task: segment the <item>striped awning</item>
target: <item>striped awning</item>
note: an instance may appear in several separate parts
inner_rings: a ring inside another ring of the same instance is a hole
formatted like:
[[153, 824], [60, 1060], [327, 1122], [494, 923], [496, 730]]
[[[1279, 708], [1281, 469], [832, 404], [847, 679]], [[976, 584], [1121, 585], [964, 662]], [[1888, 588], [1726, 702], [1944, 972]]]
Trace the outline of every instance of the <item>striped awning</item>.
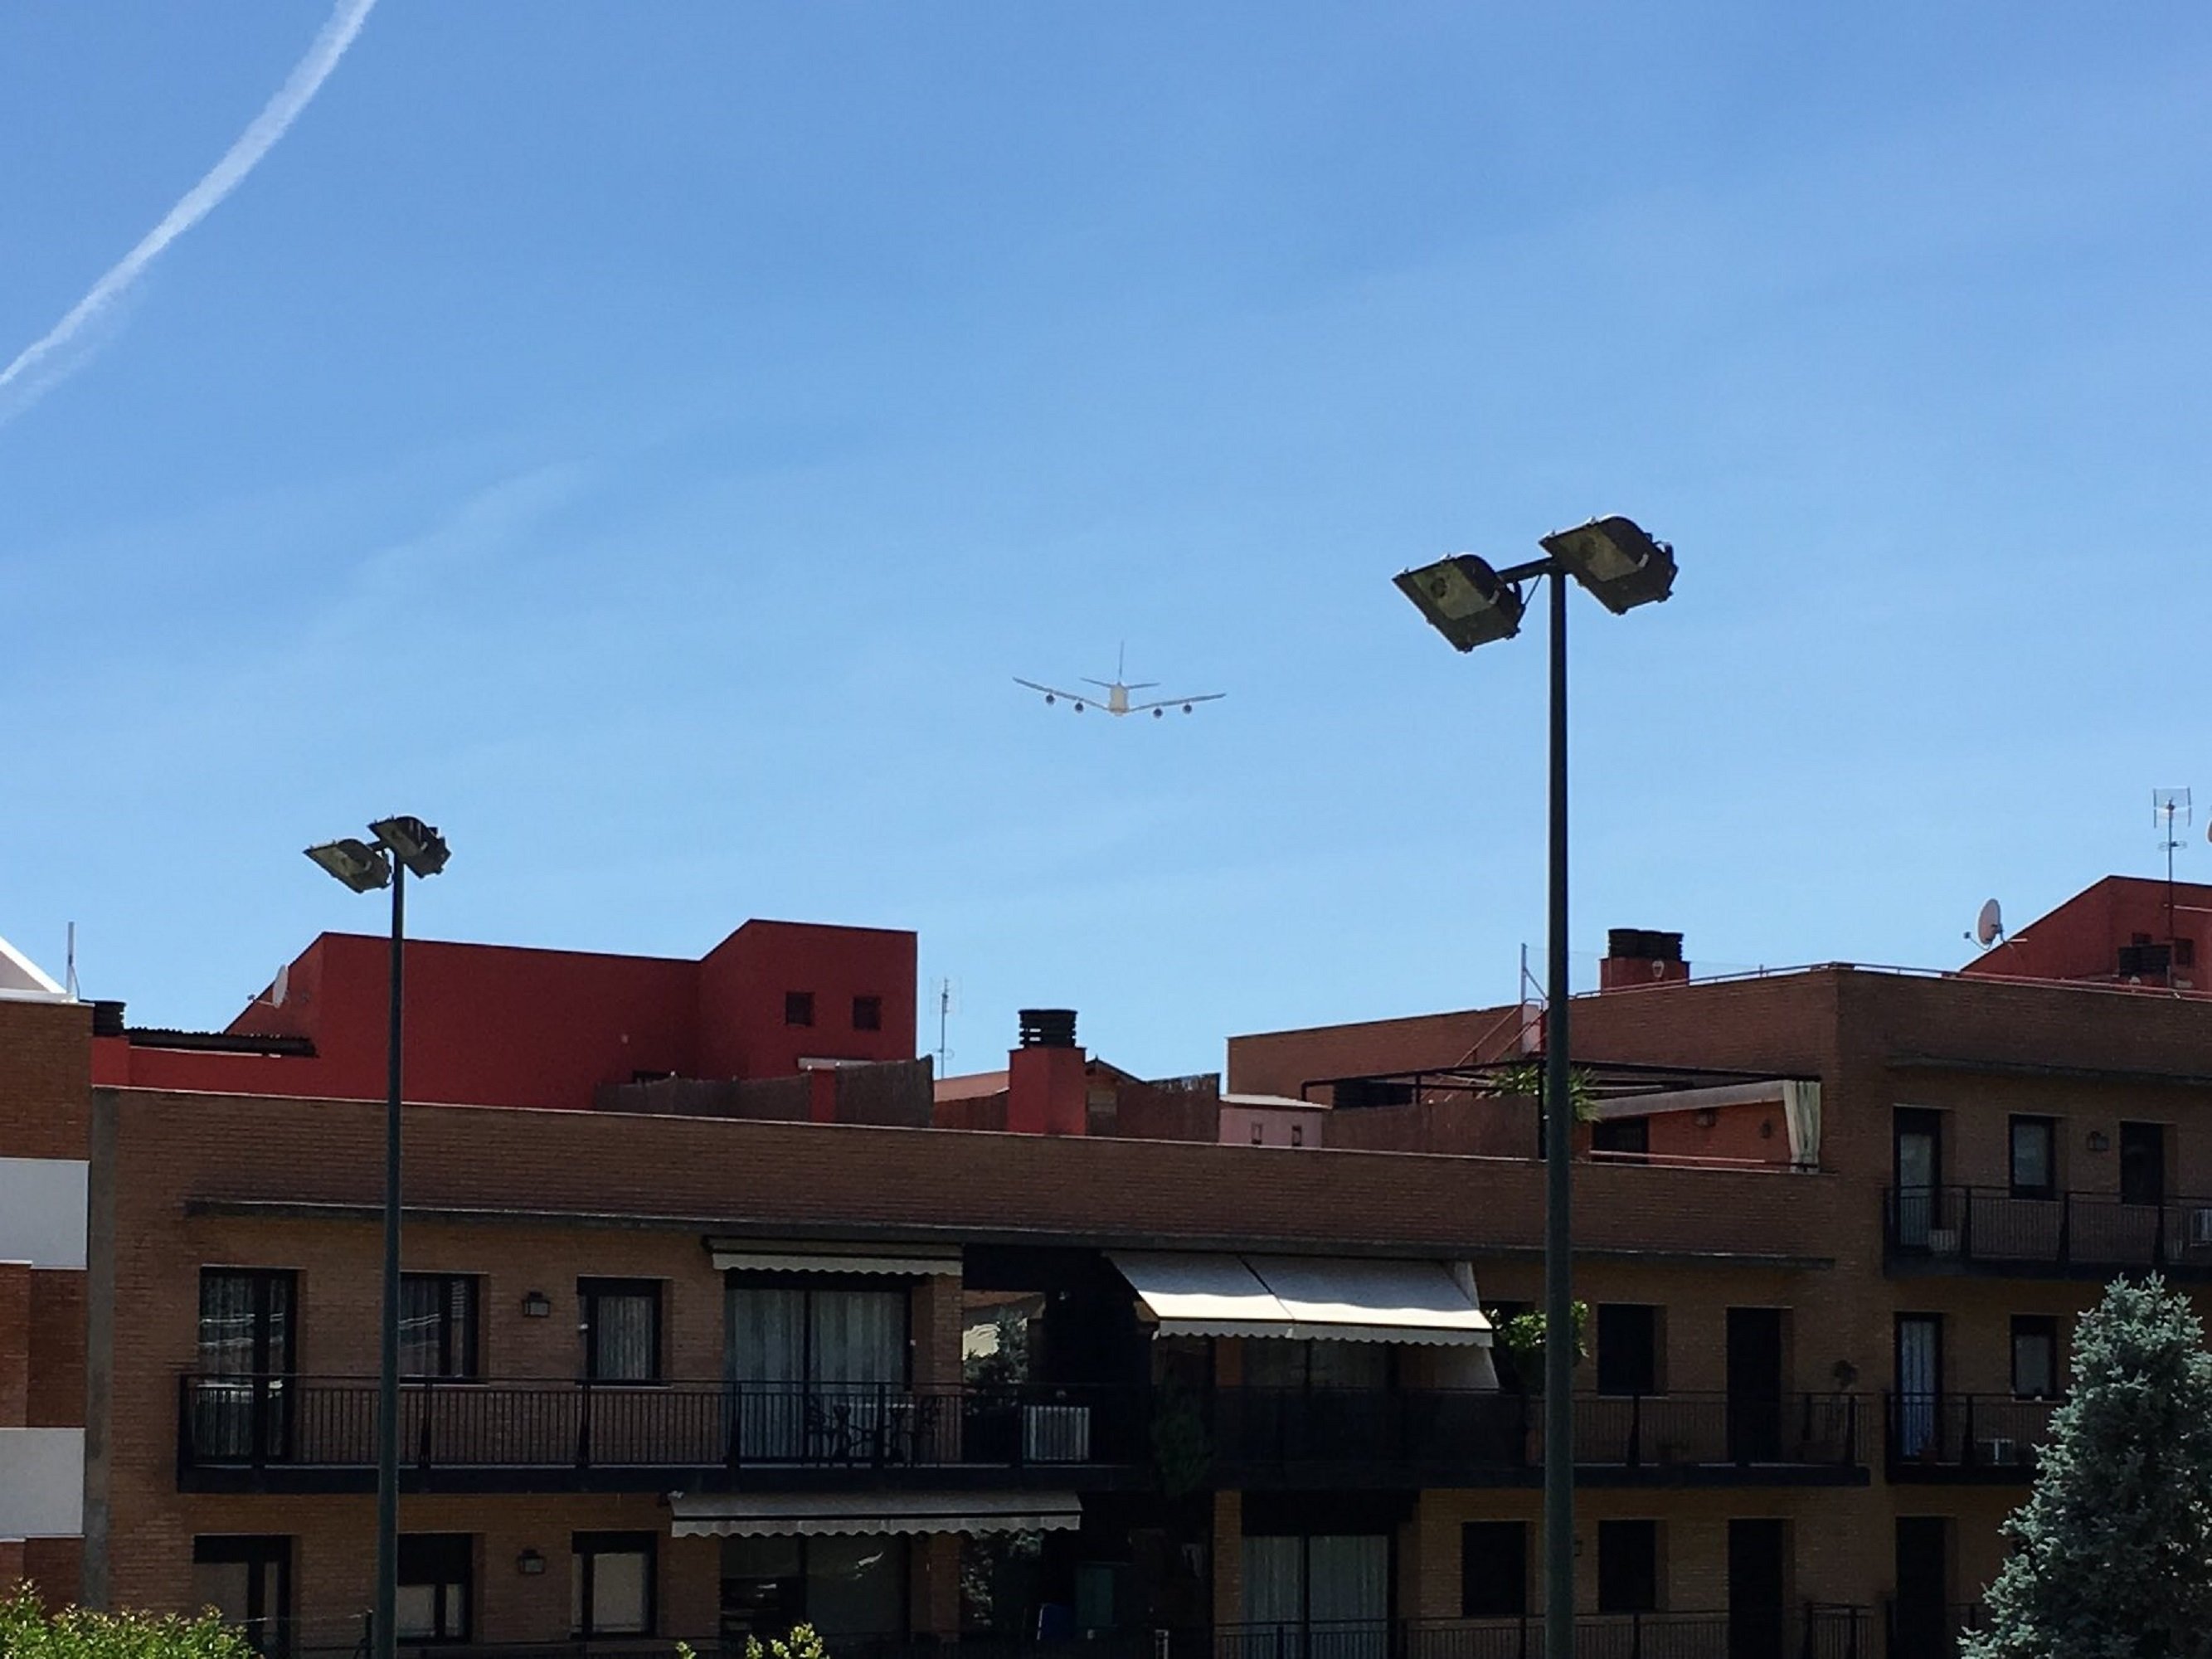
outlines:
[[1115, 1251], [1110, 1259], [1154, 1319], [1158, 1334], [1324, 1340], [1482, 1346], [1491, 1344], [1491, 1326], [1471, 1292], [1443, 1263], [1431, 1261]]
[[1075, 1529], [1081, 1522], [1080, 1502], [1075, 1494], [1059, 1492], [876, 1492], [863, 1493], [800, 1493], [672, 1494], [672, 1536], [766, 1536], [954, 1533], [969, 1534]]

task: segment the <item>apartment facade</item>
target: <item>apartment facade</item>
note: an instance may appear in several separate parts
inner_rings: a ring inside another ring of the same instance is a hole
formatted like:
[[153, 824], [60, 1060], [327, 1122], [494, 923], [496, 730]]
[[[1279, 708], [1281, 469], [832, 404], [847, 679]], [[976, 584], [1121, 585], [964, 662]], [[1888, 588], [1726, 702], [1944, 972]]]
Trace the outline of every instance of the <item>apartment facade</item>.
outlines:
[[[576, 997], [561, 1024], [590, 1073], [532, 1082], [448, 1073], [486, 1097], [407, 1108], [401, 1631], [410, 1647], [580, 1644], [609, 1651], [732, 1643], [809, 1618], [848, 1653], [1088, 1643], [1207, 1659], [1484, 1659], [1534, 1649], [1541, 1415], [1492, 1322], [1540, 1297], [1542, 1184], [1526, 1076], [1541, 1019], [1515, 1007], [1231, 1039], [1227, 1078], [1145, 1084], [1084, 1056], [1066, 1015], [1029, 1016], [1005, 1074], [951, 1088], [912, 1060], [911, 1005], [766, 951], [746, 984], [759, 1018], [792, 1022], [758, 1075], [726, 1075], [671, 1042], [638, 1066], [639, 1007]], [[2024, 1496], [2079, 1315], [2112, 1273], [2155, 1269], [2193, 1286], [2212, 1266], [2212, 1155], [2202, 1120], [2212, 1001], [2122, 973], [2067, 981], [1832, 967], [1693, 983], [1667, 935], [1626, 934], [1574, 1023], [1589, 1099], [1577, 1134], [1576, 1292], [1594, 1311], [1577, 1386], [1578, 1605], [1595, 1654], [1945, 1654], [2001, 1559], [2000, 1520]], [[382, 1109], [289, 1085], [338, 1043], [330, 1030], [100, 1036], [71, 1008], [94, 1085], [77, 1119], [86, 1167], [82, 1591], [97, 1604], [224, 1607], [273, 1651], [351, 1650], [370, 1593]], [[855, 939], [850, 973], [912, 972], [891, 936]], [[825, 1030], [869, 996], [908, 1011], [902, 1030]], [[476, 1042], [508, 1046], [479, 1006]]]

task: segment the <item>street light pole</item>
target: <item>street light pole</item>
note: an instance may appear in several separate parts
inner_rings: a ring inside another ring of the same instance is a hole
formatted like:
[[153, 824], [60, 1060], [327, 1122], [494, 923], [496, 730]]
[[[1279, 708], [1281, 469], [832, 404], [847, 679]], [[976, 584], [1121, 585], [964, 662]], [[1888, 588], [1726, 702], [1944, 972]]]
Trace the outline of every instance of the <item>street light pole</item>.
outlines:
[[1570, 576], [1616, 614], [1668, 597], [1676, 573], [1671, 548], [1615, 515], [1540, 538], [1546, 557], [1499, 572], [1474, 555], [1462, 554], [1398, 575], [1396, 583], [1439, 633], [1462, 652], [1517, 634], [1525, 610], [1524, 583], [1549, 581], [1548, 942], [1541, 1119], [1545, 1172], [1545, 1286], [1543, 1530], [1545, 1572], [1545, 1659], [1574, 1659], [1574, 1486], [1572, 1373], [1575, 1362], [1571, 1222], [1573, 1114], [1570, 1035], [1566, 584]]
[[412, 817], [392, 817], [369, 825], [372, 841], [347, 838], [306, 849], [312, 860], [356, 892], [365, 893], [389, 885], [392, 890], [383, 1228], [382, 1306], [377, 1419], [378, 1470], [375, 1558], [370, 1659], [396, 1659], [398, 1396], [401, 1299], [402, 1135], [404, 920], [404, 890], [407, 875], [432, 876], [444, 869], [451, 851], [437, 830]]
[[404, 901], [406, 864], [394, 860], [390, 952], [381, 1331], [377, 1427], [378, 1470], [373, 1659], [396, 1659], [398, 1368], [400, 1329], [401, 1187]]
[[1554, 570], [1547, 576], [1550, 604], [1547, 987], [1544, 1034], [1547, 1062], [1543, 1098], [1546, 1161], [1544, 1530], [1547, 1659], [1573, 1659], [1574, 1565], [1572, 1368], [1574, 1362], [1571, 1276], [1571, 1212], [1573, 1113], [1571, 1100], [1568, 939], [1567, 590], [1565, 572]]

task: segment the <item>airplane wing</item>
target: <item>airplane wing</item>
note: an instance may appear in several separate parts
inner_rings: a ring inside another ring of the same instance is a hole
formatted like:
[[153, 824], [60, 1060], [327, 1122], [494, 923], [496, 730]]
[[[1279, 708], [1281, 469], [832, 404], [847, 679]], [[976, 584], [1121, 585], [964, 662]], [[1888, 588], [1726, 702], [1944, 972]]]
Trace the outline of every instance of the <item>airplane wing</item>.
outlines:
[[1087, 704], [1097, 700], [1093, 693], [1073, 693], [1015, 677], [1015, 684], [1048, 696]]
[[1131, 705], [1128, 710], [1131, 714], [1153, 709], [1163, 709], [1176, 706], [1187, 707], [1200, 702], [1224, 699], [1227, 694], [1215, 693], [1173, 697]]

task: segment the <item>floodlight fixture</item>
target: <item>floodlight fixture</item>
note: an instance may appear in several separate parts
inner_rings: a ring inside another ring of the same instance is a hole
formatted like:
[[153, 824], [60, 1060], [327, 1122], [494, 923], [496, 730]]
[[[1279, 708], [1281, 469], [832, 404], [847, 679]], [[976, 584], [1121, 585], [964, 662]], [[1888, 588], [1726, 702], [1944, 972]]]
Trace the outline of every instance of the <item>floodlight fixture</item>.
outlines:
[[422, 878], [438, 874], [450, 860], [450, 848], [435, 828], [412, 816], [398, 816], [376, 822], [369, 827], [381, 846], [390, 850], [412, 875]]
[[1468, 652], [1482, 644], [1514, 636], [1519, 630], [1524, 605], [1518, 589], [1501, 578], [1490, 563], [1471, 554], [1458, 554], [1425, 567], [1402, 572], [1394, 580], [1401, 591], [1416, 605], [1431, 625], [1460, 652]]
[[1542, 538], [1540, 544], [1553, 560], [1608, 609], [1619, 615], [1643, 604], [1668, 599], [1677, 572], [1670, 545], [1656, 540], [1626, 516], [1610, 515]]
[[382, 848], [354, 838], [345, 838], [305, 848], [306, 855], [336, 878], [357, 893], [365, 893], [387, 887], [392, 878], [392, 866]]

